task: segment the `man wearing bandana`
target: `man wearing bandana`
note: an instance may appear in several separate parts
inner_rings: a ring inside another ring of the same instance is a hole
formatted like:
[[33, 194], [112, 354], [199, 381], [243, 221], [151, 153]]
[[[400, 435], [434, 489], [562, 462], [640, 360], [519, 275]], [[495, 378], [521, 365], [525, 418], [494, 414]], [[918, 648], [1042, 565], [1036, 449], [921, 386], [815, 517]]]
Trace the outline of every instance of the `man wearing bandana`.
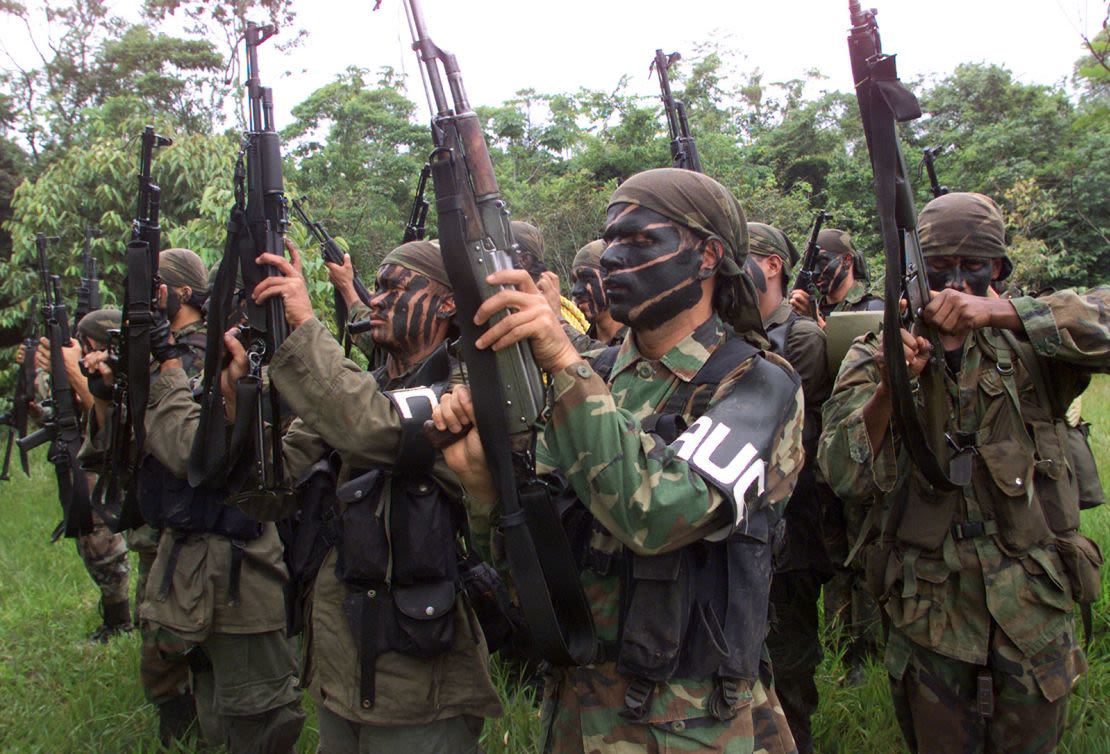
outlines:
[[[871, 293], [866, 262], [861, 252], [857, 251], [852, 244], [850, 234], [842, 230], [827, 228], [818, 233], [817, 244], [819, 249], [814, 267], [815, 284], [820, 295], [817, 303], [818, 323], [824, 328], [824, 320], [833, 312], [879, 311], [883, 309], [882, 298]], [[801, 316], [811, 316], [812, 303], [808, 292], [798, 289], [791, 293], [791, 304]]]
[[[313, 313], [298, 260], [263, 254], [259, 262], [273, 264], [283, 275], [264, 280], [253, 292], [257, 302], [281, 295], [291, 332], [270, 363], [269, 375], [297, 417], [282, 438], [287, 472], [297, 492], [290, 504], [299, 511], [299, 523], [289, 540], [294, 583], [303, 586], [292, 608], [306, 623], [302, 682], [315, 699], [322, 752], [413, 754], [420, 752], [477, 753], [484, 717], [501, 715], [501, 705], [490, 678], [487, 642], [471, 603], [459, 593], [458, 547], [468, 516], [457, 480], [420, 431], [438, 394], [457, 378], [457, 364], [448, 351], [447, 339], [454, 331], [455, 298], [436, 241], [421, 240], [400, 245], [383, 258], [366, 315], [375, 348], [387, 354], [384, 366], [368, 373], [343, 356], [342, 348]], [[228, 389], [247, 369], [246, 355], [237, 340], [225, 339], [234, 358], [223, 382], [227, 401], [235, 399]], [[282, 519], [291, 512], [272, 508], [256, 511], [259, 518]], [[489, 533], [471, 524], [472, 542], [488, 541]], [[298, 552], [317, 552], [302, 561]]]
[[807, 458], [785, 512], [785, 542], [776, 558], [770, 597], [773, 613], [767, 643], [773, 665], [775, 686], [800, 754], [813, 752], [810, 718], [817, 710], [818, 696], [814, 673], [822, 658], [818, 613], [821, 588], [833, 572], [822, 538], [822, 507], [832, 494], [816, 477], [816, 448], [821, 429], [821, 408], [831, 392], [832, 382], [827, 362], [824, 332], [815, 322], [794, 312], [786, 299], [791, 269], [800, 257], [793, 244], [779, 229], [761, 223], [749, 222], [750, 254], [745, 267], [755, 283], [764, 327], [775, 352], [788, 360], [801, 379], [805, 401], [805, 422], [802, 436]]
[[[760, 661], [767, 625], [772, 536], [803, 463], [801, 387], [786, 361], [766, 351], [754, 287], [742, 270], [748, 251], [748, 230], [741, 207], [726, 188], [702, 173], [658, 168], [625, 180], [610, 199], [601, 261], [612, 316], [631, 330], [622, 344], [585, 359], [571, 343], [545, 299], [526, 274], [512, 269], [489, 276], [490, 283], [516, 286], [488, 298], [476, 314], [479, 323], [505, 308], [514, 310], [477, 339], [478, 348], [498, 348], [527, 339], [538, 364], [549, 373], [554, 398], [550, 418], [537, 441], [540, 472], [561, 472], [579, 501], [564, 520], [572, 541], [582, 542], [580, 576], [602, 646], [591, 666], [555, 668], [545, 685], [542, 751], [553, 753], [695, 751], [794, 751], [793, 742]], [[497, 506], [477, 432], [472, 431], [444, 452], [471, 499]], [[459, 386], [441, 401], [436, 426], [459, 433], [473, 420], [468, 389]]]
[[[868, 506], [885, 497], [890, 506], [883, 521], [881, 539], [866, 552], [868, 582], [889, 617], [890, 628], [885, 657], [897, 718], [912, 752], [975, 751], [1048, 752], [1056, 749], [1066, 721], [1068, 695], [1087, 663], [1077, 641], [1073, 614], [1076, 601], [1090, 601], [1100, 593], [1098, 546], [1079, 533], [1078, 481], [1064, 453], [1065, 408], [1085, 387], [1093, 372], [1110, 372], [1110, 290], [1100, 287], [1081, 295], [1071, 291], [1009, 300], [987, 296], [990, 284], [1010, 273], [1002, 214], [994, 201], [980, 194], [950, 192], [922, 208], [918, 223], [932, 297], [922, 316], [939, 330], [944, 353], [939, 362], [949, 394], [946, 432], [953, 444], [952, 469], [963, 469], [971, 482], [950, 492], [933, 489], [913, 465], [890, 425], [892, 409], [878, 335], [869, 334], [852, 345], [825, 410], [818, 460], [834, 489], [849, 504]], [[921, 373], [932, 356], [929, 342], [902, 330], [903, 351], [911, 376]]]
[[607, 245], [604, 241], [599, 239], [591, 242], [578, 251], [572, 262], [572, 281], [571, 298], [581, 311], [589, 323], [589, 328], [583, 334], [568, 325], [563, 328], [580, 352], [620, 344], [627, 332], [627, 327], [614, 319], [610, 311], [608, 298], [604, 288], [604, 271], [601, 265], [601, 257]]

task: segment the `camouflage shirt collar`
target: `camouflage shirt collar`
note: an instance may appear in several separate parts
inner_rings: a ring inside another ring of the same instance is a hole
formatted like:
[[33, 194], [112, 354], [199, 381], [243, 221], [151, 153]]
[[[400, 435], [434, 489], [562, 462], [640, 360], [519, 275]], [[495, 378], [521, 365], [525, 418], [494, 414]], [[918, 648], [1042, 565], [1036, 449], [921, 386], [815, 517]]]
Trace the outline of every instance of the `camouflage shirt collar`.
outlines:
[[[724, 340], [726, 335], [726, 327], [715, 312], [714, 314], [665, 353], [658, 361], [682, 381], [687, 382], [693, 379], [709, 357]], [[634, 337], [630, 333], [621, 346], [614, 363], [611, 379], [627, 369], [642, 361], [652, 361], [642, 355], [637, 348]]]
[[854, 283], [840, 304], [853, 305], [858, 304], [870, 291], [868, 284], [857, 279]]
[[173, 332], [174, 341], [178, 341], [196, 332], [206, 332], [206, 324], [205, 319], [201, 318], [184, 326], [180, 329]]

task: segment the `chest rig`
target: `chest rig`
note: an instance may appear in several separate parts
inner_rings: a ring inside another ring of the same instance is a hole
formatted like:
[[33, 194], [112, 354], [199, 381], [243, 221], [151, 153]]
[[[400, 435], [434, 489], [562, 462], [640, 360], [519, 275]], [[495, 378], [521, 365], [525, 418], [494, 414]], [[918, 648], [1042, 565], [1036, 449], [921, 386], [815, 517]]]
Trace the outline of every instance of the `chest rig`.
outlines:
[[[711, 714], [722, 721], [734, 718], [740, 682], [756, 679], [762, 644], [767, 632], [767, 610], [772, 569], [772, 534], [780, 522], [767, 507], [746, 514], [746, 502], [763, 494], [764, 463], [769, 461], [784, 414], [795, 398], [798, 377], [761, 357], [761, 351], [741, 337], [731, 337], [718, 347], [691, 381], [681, 383], [659, 412], [642, 420], [641, 430], [657, 435], [674, 449], [707, 484], [719, 490], [736, 508], [736, 521], [722, 521], [723, 533], [665, 554], [645, 556], [621, 549], [607, 555], [594, 548], [598, 533], [608, 535], [579, 501], [564, 518], [572, 541], [578, 543], [581, 567], [605, 576], [616, 572], [620, 578], [620, 622], [617, 642], [602, 649], [603, 660], [616, 660], [618, 672], [630, 679], [622, 715], [634, 720], [646, 717], [657, 685], [671, 678], [712, 678], [715, 686], [707, 705]], [[701, 454], [712, 437], [720, 438], [724, 433], [734, 444], [728, 448], [753, 448], [752, 461], [734, 484], [732, 473], [720, 475], [712, 460], [720, 454]], [[720, 383], [742, 363], [756, 356], [753, 364], [728, 394], [709, 407]], [[607, 380], [619, 348], [604, 350], [593, 363], [594, 370]], [[751, 485], [744, 487], [746, 477], [751, 477]]]

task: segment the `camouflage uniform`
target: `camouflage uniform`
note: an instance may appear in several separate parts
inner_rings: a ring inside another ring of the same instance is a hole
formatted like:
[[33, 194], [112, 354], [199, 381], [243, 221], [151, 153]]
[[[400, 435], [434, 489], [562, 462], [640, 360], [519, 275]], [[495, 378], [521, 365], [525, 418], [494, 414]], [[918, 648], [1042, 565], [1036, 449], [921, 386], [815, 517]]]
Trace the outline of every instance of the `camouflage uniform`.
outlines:
[[820, 315], [826, 318], [831, 314], [839, 312], [882, 311], [882, 298], [872, 293], [870, 285], [867, 281], [857, 279], [849, 289], [844, 298], [835, 303], [828, 302], [823, 299], [818, 303]]
[[[633, 337], [623, 341], [607, 383], [583, 364], [552, 375], [556, 406], [537, 449], [542, 471], [561, 469], [608, 532], [596, 534], [591, 547], [603, 552], [618, 553], [623, 545], [645, 553], [661, 552], [697, 540], [718, 527], [723, 497], [684, 465], [656, 436], [640, 432], [639, 420], [658, 411], [681, 382], [690, 381], [726, 336], [726, 327], [715, 315], [656, 362], [640, 356]], [[752, 752], [757, 726], [773, 726], [775, 722], [753, 712], [773, 705], [760, 678], [743, 688], [737, 717], [729, 724], [718, 721], [707, 709], [707, 700], [713, 689], [713, 679], [672, 679], [659, 687], [644, 720], [632, 723], [620, 716], [628, 683], [617, 671], [615, 661], [555, 671], [545, 690], [543, 721], [549, 753], [605, 751], [623, 741], [630, 751], [698, 751], [715, 745], [728, 752]], [[801, 403], [799, 399], [794, 411], [784, 417], [776, 453], [768, 465], [765, 501], [778, 511], [789, 494], [801, 464]], [[600, 640], [612, 643], [618, 639], [620, 576], [585, 570], [582, 579]], [[714, 397], [721, 397], [751, 366], [750, 361], [738, 365], [718, 387]], [[607, 459], [599, 466], [589, 459]]]
[[866, 551], [868, 579], [883, 600], [891, 626], [885, 659], [900, 724], [913, 751], [966, 751], [993, 750], [1039, 752], [1053, 750], [1063, 729], [1068, 692], [1087, 663], [1075, 640], [1073, 606], [1080, 584], [1097, 575], [1098, 549], [1079, 534], [1075, 486], [1050, 409], [1042, 404], [1026, 363], [1035, 357], [1052, 367], [1053, 384], [1067, 403], [1093, 371], [1110, 371], [1110, 290], [1098, 289], [1081, 296], [1071, 292], [1012, 300], [1025, 332], [1014, 334], [1025, 353], [1016, 352], [998, 329], [986, 328], [972, 332], [965, 341], [959, 373], [945, 375], [952, 408], [948, 432], [974, 444], [971, 484], [948, 494], [932, 490], [912, 465], [896, 437], [888, 437], [878, 454], [873, 453], [863, 419], [863, 409], [881, 379], [875, 360], [880, 338], [869, 334], [852, 346], [826, 408], [818, 461], [837, 493], [858, 506], [887, 495], [893, 502], [883, 527], [883, 541]]

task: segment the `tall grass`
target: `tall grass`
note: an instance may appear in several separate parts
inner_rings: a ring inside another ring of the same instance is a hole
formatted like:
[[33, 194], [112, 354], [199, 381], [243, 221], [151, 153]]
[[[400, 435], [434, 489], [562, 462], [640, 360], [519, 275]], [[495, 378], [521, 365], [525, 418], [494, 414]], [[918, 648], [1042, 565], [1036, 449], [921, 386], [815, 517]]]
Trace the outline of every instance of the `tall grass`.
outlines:
[[[0, 752], [95, 752], [133, 754], [157, 750], [157, 718], [154, 708], [145, 702], [138, 683], [138, 634], [133, 634], [104, 645], [90, 645], [84, 637], [99, 624], [98, 597], [69, 540], [47, 542], [59, 513], [53, 470], [37, 454], [30, 481], [16, 471], [11, 482], [0, 483], [0, 673]], [[872, 754], [904, 751], [890, 702], [885, 674], [880, 663], [870, 666], [862, 686], [843, 685], [845, 669], [840, 658], [830, 652], [817, 672], [821, 699], [814, 727], [819, 752], [868, 752]], [[1110, 645], [1110, 575], [1104, 581], [1102, 598], [1094, 605], [1095, 629], [1088, 656], [1091, 668], [1072, 696], [1068, 728], [1061, 750], [1070, 754], [1110, 754]], [[506, 716], [487, 722], [483, 737], [484, 749], [491, 754], [534, 754], [538, 717], [531, 690], [498, 663], [493, 672], [506, 701]], [[1093, 443], [1104, 487], [1110, 489], [1110, 379], [1098, 378], [1084, 397], [1084, 415], [1094, 424]], [[1083, 513], [1083, 529], [1110, 553], [1110, 507]], [[306, 754], [316, 751], [317, 733], [311, 701], [304, 699], [310, 717], [297, 749]]]

